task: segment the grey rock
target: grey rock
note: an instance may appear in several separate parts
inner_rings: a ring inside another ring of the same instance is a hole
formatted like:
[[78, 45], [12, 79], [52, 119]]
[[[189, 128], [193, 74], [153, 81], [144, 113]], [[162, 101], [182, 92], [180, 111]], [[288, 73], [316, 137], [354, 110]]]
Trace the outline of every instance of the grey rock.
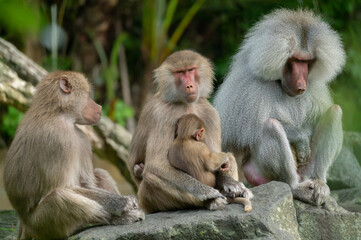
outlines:
[[252, 200], [253, 210], [248, 213], [244, 212], [243, 206], [234, 204], [228, 205], [225, 209], [217, 211], [211, 211], [203, 209], [197, 209], [168, 212], [164, 212], [147, 215], [145, 221], [129, 225], [117, 226], [105, 226], [88, 229], [70, 238], [71, 240], [109, 239], [140, 239], [144, 240], [151, 239], [239, 239], [300, 239], [298, 232], [298, 227], [295, 210], [290, 189], [287, 184], [278, 182], [272, 182], [252, 189], [256, 197]]
[[18, 219], [17, 214], [12, 210], [7, 210], [3, 211], [0, 211], [0, 239], [16, 239], [16, 231]]
[[[204, 209], [195, 209], [149, 214], [144, 221], [128, 225], [112, 226], [101, 226], [90, 228], [69, 237], [70, 240], [93, 240], [104, 239], [108, 240], [123, 239], [127, 240], [136, 239], [148, 240], [153, 239], [159, 240], [168, 239], [236, 239], [281, 240], [285, 239], [290, 240], [306, 240], [311, 239], [330, 240], [334, 239], [341, 240], [361, 239], [361, 214], [350, 212], [339, 206], [334, 198], [330, 197], [322, 207], [317, 207], [292, 199], [292, 195], [288, 185], [280, 182], [272, 182], [252, 189], [256, 198], [252, 199], [253, 209], [250, 213], [244, 212], [243, 206], [236, 204], [227, 205], [225, 209], [217, 211], [211, 211]], [[16, 215], [12, 212], [0, 212], [0, 229], [7, 225], [7, 232], [2, 232], [4, 239], [15, 239]], [[349, 197], [341, 193], [337, 197]], [[1, 227], [3, 221], [7, 223]], [[361, 197], [361, 192], [354, 192], [359, 194]]]
[[352, 213], [347, 211], [338, 205], [336, 201], [332, 198], [330, 198], [323, 207], [317, 207], [294, 200], [297, 213], [297, 220], [299, 225], [298, 232], [303, 240], [352, 240], [357, 240], [361, 239], [361, 213]]

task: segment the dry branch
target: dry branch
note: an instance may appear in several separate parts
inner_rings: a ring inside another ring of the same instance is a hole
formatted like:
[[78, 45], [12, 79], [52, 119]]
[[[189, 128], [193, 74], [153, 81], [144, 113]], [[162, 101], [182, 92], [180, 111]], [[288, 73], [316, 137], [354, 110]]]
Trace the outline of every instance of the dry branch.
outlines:
[[16, 71], [21, 78], [34, 85], [36, 85], [48, 72], [40, 66], [36, 64], [36, 63], [21, 52], [12, 44], [8, 42], [1, 38], [0, 39], [0, 57], [8, 66]]
[[[23, 54], [10, 43], [0, 37], [0, 104], [13, 106], [23, 112], [30, 106], [31, 100], [35, 92], [35, 86], [47, 73], [47, 71]], [[136, 185], [132, 180], [126, 164], [128, 157], [128, 150], [132, 135], [121, 126], [113, 122], [108, 118], [104, 116], [96, 126], [79, 126], [87, 135], [90, 139], [95, 153], [101, 157], [106, 159], [113, 163], [120, 171], [125, 178], [133, 187], [136, 191]]]
[[3, 62], [0, 57], [0, 104], [10, 105], [22, 111], [26, 111], [29, 106], [31, 102], [32, 97], [35, 92], [35, 88], [32, 84], [25, 81], [19, 78], [18, 74]]

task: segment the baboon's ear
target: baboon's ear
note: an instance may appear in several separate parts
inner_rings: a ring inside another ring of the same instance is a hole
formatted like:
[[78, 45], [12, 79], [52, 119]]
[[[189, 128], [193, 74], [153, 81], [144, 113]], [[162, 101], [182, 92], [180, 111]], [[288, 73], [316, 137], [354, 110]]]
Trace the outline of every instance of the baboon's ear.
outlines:
[[62, 92], [67, 94], [71, 93], [72, 87], [72, 86], [67, 77], [63, 76], [62, 76], [59, 82], [60, 90], [61, 88]]
[[197, 141], [199, 141], [203, 138], [202, 137], [204, 130], [204, 128], [200, 128], [202, 129], [198, 129], [195, 134], [194, 137]]

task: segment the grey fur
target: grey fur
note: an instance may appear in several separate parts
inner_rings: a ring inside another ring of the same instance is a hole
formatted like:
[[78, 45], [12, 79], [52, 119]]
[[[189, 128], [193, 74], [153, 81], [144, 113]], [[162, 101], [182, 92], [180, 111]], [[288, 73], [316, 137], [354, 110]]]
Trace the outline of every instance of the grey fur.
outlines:
[[[339, 153], [342, 143], [341, 108], [333, 104], [328, 85], [343, 68], [345, 61], [345, 55], [341, 41], [337, 33], [326, 23], [309, 11], [280, 9], [268, 14], [250, 30], [233, 59], [228, 75], [215, 96], [214, 104], [220, 115], [222, 127], [222, 141], [223, 151], [230, 151], [235, 153], [238, 164], [242, 165], [249, 159], [265, 175], [269, 178], [284, 181], [290, 184], [294, 191], [295, 197], [304, 198], [297, 193], [300, 180], [315, 179], [320, 179], [325, 182], [328, 168]], [[308, 86], [306, 92], [296, 97], [290, 97], [282, 90], [280, 82], [283, 81], [283, 72], [286, 62], [293, 54], [306, 52], [312, 56], [315, 60], [308, 76]], [[310, 163], [298, 179], [291, 150], [290, 143], [294, 145], [299, 162], [305, 162], [310, 155]], [[313, 193], [313, 200], [303, 200], [319, 204], [322, 200], [316, 202], [317, 193]], [[249, 150], [249, 154], [245, 154], [245, 149]]]

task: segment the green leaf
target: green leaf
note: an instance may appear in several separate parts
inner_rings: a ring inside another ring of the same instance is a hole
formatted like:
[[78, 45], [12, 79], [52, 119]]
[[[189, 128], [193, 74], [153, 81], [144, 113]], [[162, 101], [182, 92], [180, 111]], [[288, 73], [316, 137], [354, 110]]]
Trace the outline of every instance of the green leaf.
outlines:
[[15, 108], [10, 106], [8, 106], [8, 111], [7, 113], [3, 115], [1, 127], [1, 131], [5, 133], [12, 138], [14, 137], [16, 130], [18, 126], [24, 115], [23, 113], [19, 111]]
[[10, 31], [20, 35], [24, 35], [30, 33], [35, 33], [39, 32], [41, 25], [46, 21], [35, 6], [28, 3], [28, 1], [20, 0], [14, 0], [10, 1], [0, 0], [0, 24], [4, 26]]
[[180, 23], [171, 37], [164, 51], [160, 60], [162, 61], [165, 57], [169, 55], [169, 54], [173, 49], [176, 45], [180, 38], [191, 21], [195, 15], [199, 10], [205, 1], [206, 0], [197, 0], [187, 12], [186, 14]]
[[117, 100], [115, 105], [114, 120], [119, 124], [123, 126], [125, 126], [126, 120], [134, 115], [134, 109], [128, 106], [121, 100]]

